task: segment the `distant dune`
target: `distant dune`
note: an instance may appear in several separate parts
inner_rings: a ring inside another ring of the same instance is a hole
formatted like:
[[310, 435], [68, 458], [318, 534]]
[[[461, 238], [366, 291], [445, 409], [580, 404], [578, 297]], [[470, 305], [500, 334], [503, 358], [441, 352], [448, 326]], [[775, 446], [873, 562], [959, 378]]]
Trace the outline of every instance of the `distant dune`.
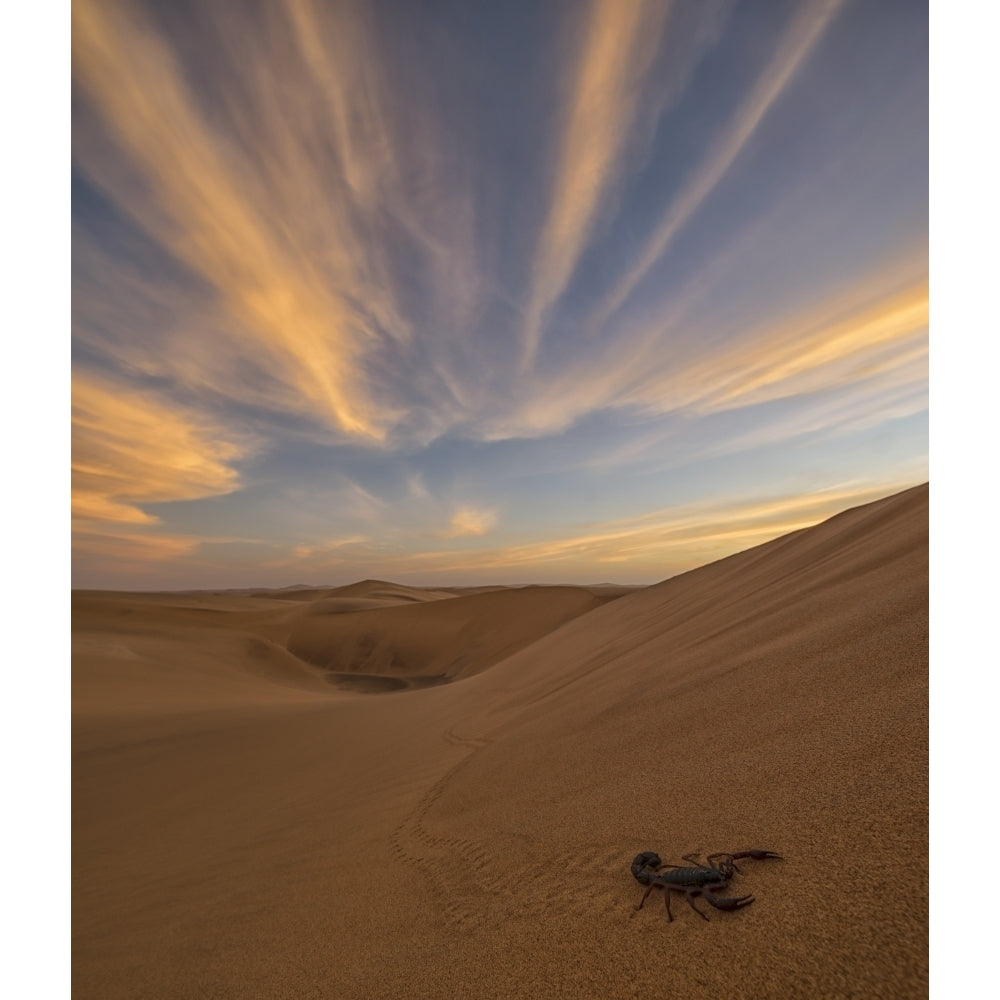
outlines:
[[338, 603], [331, 608], [329, 599], [311, 604], [303, 615], [290, 622], [286, 647], [305, 661], [338, 672], [358, 672], [399, 677], [430, 677], [448, 680], [472, 676], [570, 620], [605, 603], [609, 598], [596, 596], [584, 588], [545, 587], [540, 594], [535, 588], [504, 589], [441, 600], [350, 612]]
[[[74, 997], [101, 1000], [215, 998], [584, 997], [912, 998], [927, 992], [927, 485], [865, 506], [652, 587], [415, 588], [374, 580], [345, 587], [162, 594], [74, 593]], [[777, 850], [785, 860], [743, 862], [730, 888], [756, 900], [738, 913], [707, 910], [707, 923], [674, 895], [670, 924], [659, 892], [636, 912], [643, 891], [628, 871], [634, 854], [648, 849], [677, 864], [685, 853], [749, 848]]]

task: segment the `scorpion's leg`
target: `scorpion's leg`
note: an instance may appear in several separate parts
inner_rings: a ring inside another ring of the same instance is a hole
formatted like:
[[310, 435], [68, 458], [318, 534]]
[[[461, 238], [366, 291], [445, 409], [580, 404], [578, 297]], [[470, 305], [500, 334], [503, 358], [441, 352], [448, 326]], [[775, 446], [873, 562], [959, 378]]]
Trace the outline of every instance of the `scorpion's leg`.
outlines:
[[697, 895], [704, 895], [702, 889], [698, 888], [688, 888], [685, 892], [685, 898], [693, 910], [703, 919], [708, 922], [710, 922], [708, 917], [695, 906], [694, 899]]
[[704, 863], [700, 860], [697, 852], [693, 852], [683, 856], [682, 859], [697, 867], [705, 867]]
[[670, 907], [670, 895], [671, 889], [666, 885], [664, 885], [665, 906], [668, 917], [668, 922], [672, 922], [673, 919]]
[[658, 884], [654, 882], [650, 882], [650, 883], [640, 902], [636, 908], [636, 912], [641, 909], [646, 899], [650, 893]]

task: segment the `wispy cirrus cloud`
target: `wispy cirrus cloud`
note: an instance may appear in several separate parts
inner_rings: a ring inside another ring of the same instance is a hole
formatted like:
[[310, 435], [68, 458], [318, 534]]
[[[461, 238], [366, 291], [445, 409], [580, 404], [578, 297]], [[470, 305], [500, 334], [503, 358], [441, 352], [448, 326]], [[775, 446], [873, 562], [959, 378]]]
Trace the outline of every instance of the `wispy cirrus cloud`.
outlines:
[[532, 271], [533, 285], [525, 312], [523, 335], [523, 367], [529, 367], [534, 360], [547, 312], [566, 287], [609, 190], [621, 168], [621, 159], [642, 98], [644, 77], [656, 53], [670, 4], [663, 2], [592, 0], [588, 12], [581, 53], [572, 70], [572, 84], [554, 173], [548, 214], [541, 230]]
[[585, 16], [578, 55], [569, 65], [564, 85], [567, 95], [555, 142], [547, 210], [534, 250], [530, 285], [521, 328], [521, 371], [532, 368], [554, 306], [567, 291], [579, 263], [615, 202], [628, 173], [641, 167], [660, 116], [682, 96], [699, 61], [716, 42], [731, 9], [732, 0], [702, 0], [694, 5], [678, 0], [591, 0]]
[[[453, 259], [469, 260], [468, 245], [448, 246], [448, 234], [434, 230], [441, 213], [430, 200], [427, 176], [435, 171], [434, 151], [421, 149], [417, 132], [402, 134], [378, 61], [368, 59], [373, 30], [361, 5], [341, 2], [333, 10], [302, 0], [289, 0], [268, 9], [265, 26], [243, 23], [247, 13], [234, 8], [221, 13], [222, 62], [246, 59], [248, 71], [223, 78], [223, 129], [191, 87], [184, 67], [139, 5], [121, 0], [83, 0], [74, 6], [74, 69], [77, 87], [107, 137], [103, 142], [86, 135], [76, 145], [77, 157], [91, 179], [215, 296], [218, 305], [208, 338], [184, 329], [160, 344], [149, 364], [185, 386], [192, 380], [223, 396], [325, 425], [344, 437], [378, 443], [402, 414], [381, 380], [378, 354], [411, 338], [392, 261], [393, 230], [446, 273]], [[402, 144], [408, 163], [427, 158], [419, 197], [412, 196], [400, 166]], [[191, 349], [201, 358], [194, 368], [185, 362]], [[381, 229], [390, 239], [371, 239]]]
[[144, 504], [196, 499], [227, 494], [239, 489], [240, 479], [233, 463], [249, 454], [251, 441], [234, 439], [209, 419], [194, 413], [186, 413], [146, 392], [139, 392], [101, 378], [78, 374], [73, 381], [73, 513], [76, 520], [89, 524], [89, 530], [102, 523], [114, 525], [153, 525], [159, 519], [142, 509]]
[[[683, 436], [684, 427], [668, 417], [665, 421], [642, 425], [611, 449], [590, 454], [582, 464], [586, 468], [595, 471], [641, 469], [644, 474], [682, 468], [694, 459], [701, 461], [751, 453], [778, 445], [787, 446], [800, 439], [808, 438], [815, 442], [826, 442], [925, 413], [928, 407], [926, 354], [922, 352], [907, 363], [894, 366], [892, 381], [872, 377], [828, 393], [803, 396], [777, 412], [759, 416], [743, 428], [710, 441]], [[921, 465], [912, 473], [914, 482], [927, 476]]]
[[327, 538], [315, 543], [299, 545], [292, 549], [290, 558], [279, 564], [307, 563], [319, 559], [328, 561], [346, 549], [369, 542], [368, 536], [356, 534], [335, 538]]
[[898, 369], [913, 372], [910, 360], [927, 355], [928, 293], [926, 279], [914, 285], [831, 317], [827, 303], [781, 324], [753, 330], [694, 363], [639, 385], [625, 398], [657, 412], [684, 408], [699, 413], [719, 412], [850, 384]]
[[688, 182], [671, 201], [657, 226], [619, 281], [598, 308], [592, 319], [593, 325], [600, 326], [624, 304], [635, 287], [663, 255], [671, 242], [692, 217], [729, 171], [774, 104], [783, 94], [799, 69], [814, 49], [845, 0], [810, 0], [799, 6], [784, 34], [779, 41], [773, 58], [702, 161], [693, 171]]
[[869, 276], [849, 287], [836, 286], [828, 296], [778, 321], [768, 316], [731, 331], [701, 330], [701, 347], [672, 358], [661, 347], [673, 331], [658, 319], [650, 320], [652, 330], [638, 330], [585, 357], [545, 383], [545, 391], [530, 395], [520, 406], [509, 406], [502, 414], [484, 419], [477, 431], [488, 440], [543, 436], [563, 431], [585, 415], [602, 410], [630, 410], [658, 415], [674, 413], [702, 416], [813, 392], [827, 392], [880, 376], [885, 389], [899, 380], [925, 382], [927, 370], [918, 364], [927, 354], [928, 292], [926, 276], [902, 287], [895, 286], [900, 268], [892, 261], [881, 275]]
[[[732, 501], [703, 501], [580, 526], [561, 535], [536, 541], [454, 551], [438, 549], [427, 551], [386, 551], [374, 545], [359, 545], [350, 555], [378, 574], [396, 578], [419, 578], [456, 573], [486, 582], [525, 580], [543, 571], [557, 580], [560, 573], [577, 574], [582, 567], [629, 563], [633, 572], [648, 580], [660, 579], [687, 566], [709, 561], [817, 523], [848, 507], [874, 500], [912, 483], [887, 481], [878, 485], [851, 483], [792, 494]], [[340, 553], [303, 549], [303, 571], [318, 572], [343, 564]]]
[[[626, 511], [699, 492], [655, 477], [664, 468], [713, 494], [709, 457], [746, 471], [755, 448], [769, 461], [796, 435], [815, 434], [846, 454], [832, 477], [848, 478], [848, 443], [898, 434], [919, 452], [919, 418], [879, 427], [926, 405], [927, 303], [921, 132], [921, 17], [897, 5], [854, 5], [838, 0], [749, 5], [730, 0], [589, 0], [566, 4], [399, 4], [392, 0], [277, 0], [262, 4], [79, 0], [74, 6], [74, 310], [77, 551], [94, 561], [106, 543], [110, 566], [176, 563], [175, 581], [215, 565], [228, 581], [257, 565], [278, 572], [465, 572], [470, 552], [489, 570], [585, 567], [585, 560], [639, 566], [646, 551], [678, 558], [682, 526], [665, 516], [584, 523], [596, 512]], [[799, 480], [775, 461], [768, 484], [751, 475], [739, 490], [755, 496]], [[733, 508], [734, 532], [752, 540], [761, 523]], [[724, 534], [724, 511], [691, 509]], [[706, 535], [698, 553], [723, 550]], [[213, 496], [219, 502], [158, 505]]]
[[77, 568], [83, 567], [86, 573], [95, 579], [101, 580], [104, 573], [131, 575], [138, 579], [149, 576], [154, 576], [166, 566], [187, 560], [196, 550], [203, 539], [177, 534], [153, 534], [115, 530], [108, 526], [102, 526], [99, 531], [76, 527], [73, 536], [73, 558]]

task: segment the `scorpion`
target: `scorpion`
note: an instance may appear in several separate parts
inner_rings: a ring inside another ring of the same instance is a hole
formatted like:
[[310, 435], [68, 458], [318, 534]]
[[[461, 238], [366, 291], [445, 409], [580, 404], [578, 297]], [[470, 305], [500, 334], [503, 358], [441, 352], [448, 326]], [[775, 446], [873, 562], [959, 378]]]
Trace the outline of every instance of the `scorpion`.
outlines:
[[[760, 860], [772, 858], [781, 859], [779, 854], [757, 848], [734, 853], [716, 853], [707, 856], [706, 863], [702, 863], [695, 853], [682, 856], [682, 860], [689, 862], [691, 867], [663, 863], [655, 852], [643, 852], [637, 855], [631, 865], [631, 871], [638, 883], [649, 886], [635, 910], [638, 911], [654, 888], [663, 888], [668, 920], [673, 921], [670, 906], [670, 892], [682, 892], [691, 908], [705, 920], [709, 917], [695, 906], [694, 897], [701, 896], [716, 909], [730, 911], [749, 905], [755, 900], [752, 894], [736, 897], [714, 896], [717, 891], [724, 890], [735, 873], [743, 874], [736, 864], [736, 860], [746, 858]], [[661, 868], [674, 869], [660, 872]]]

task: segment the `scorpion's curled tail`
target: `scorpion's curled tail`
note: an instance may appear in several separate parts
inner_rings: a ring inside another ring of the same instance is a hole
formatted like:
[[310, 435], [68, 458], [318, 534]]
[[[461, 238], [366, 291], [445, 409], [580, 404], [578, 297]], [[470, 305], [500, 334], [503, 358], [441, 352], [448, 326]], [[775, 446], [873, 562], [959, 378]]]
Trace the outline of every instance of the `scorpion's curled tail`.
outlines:
[[638, 882], [644, 885], [649, 885], [661, 865], [661, 857], [654, 852], [642, 852], [635, 857], [631, 865], [631, 872]]

